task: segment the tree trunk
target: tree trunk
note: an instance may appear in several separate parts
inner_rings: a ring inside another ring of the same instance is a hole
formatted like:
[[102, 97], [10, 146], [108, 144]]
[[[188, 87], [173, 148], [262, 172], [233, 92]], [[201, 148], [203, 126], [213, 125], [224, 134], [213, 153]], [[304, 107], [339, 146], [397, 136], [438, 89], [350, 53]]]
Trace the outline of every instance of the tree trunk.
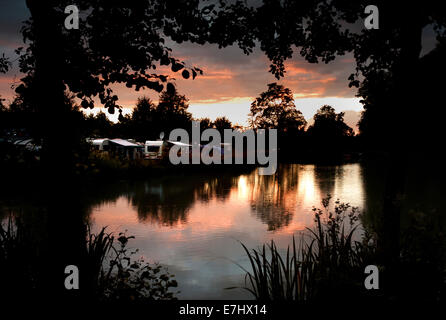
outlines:
[[389, 114], [382, 115], [391, 117], [388, 139], [385, 143], [389, 154], [389, 165], [384, 196], [383, 211], [383, 233], [380, 246], [381, 258], [387, 271], [385, 281], [389, 284], [388, 288], [390, 295], [401, 296], [401, 281], [407, 281], [407, 279], [400, 279], [401, 275], [400, 255], [401, 215], [402, 206], [405, 195], [409, 163], [413, 139], [411, 120], [414, 114], [417, 99], [413, 96], [417, 91], [415, 78], [418, 72], [419, 58], [421, 47], [421, 39], [422, 27], [416, 18], [410, 19], [406, 16], [406, 24], [401, 30], [400, 36], [403, 44], [399, 58], [393, 71], [394, 87], [391, 99]]
[[44, 250], [47, 254], [46, 259], [41, 259], [45, 265], [47, 284], [43, 289], [48, 297], [55, 299], [73, 298], [79, 295], [78, 290], [66, 290], [64, 284], [65, 275], [64, 270], [67, 265], [75, 265], [79, 266], [82, 247], [83, 227], [82, 214], [78, 211], [79, 203], [73, 177], [73, 136], [74, 131], [70, 124], [70, 106], [66, 103], [64, 79], [64, 63], [62, 30], [65, 21], [56, 13], [57, 1], [49, 1], [27, 0], [27, 5], [31, 13], [33, 24], [32, 30], [35, 36], [33, 52], [35, 60], [35, 67], [32, 86], [32, 96], [36, 104], [40, 129], [43, 138], [41, 159], [42, 169], [42, 187], [45, 195], [45, 203], [47, 203], [49, 247]]

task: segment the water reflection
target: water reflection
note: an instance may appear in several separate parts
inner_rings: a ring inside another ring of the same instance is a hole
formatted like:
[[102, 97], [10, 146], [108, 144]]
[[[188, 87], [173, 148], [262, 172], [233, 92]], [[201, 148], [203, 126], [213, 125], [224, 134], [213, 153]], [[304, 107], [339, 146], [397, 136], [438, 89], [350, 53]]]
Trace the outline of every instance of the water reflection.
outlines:
[[125, 194], [131, 206], [137, 211], [140, 222], [148, 222], [152, 224], [158, 224], [166, 226], [174, 226], [180, 223], [187, 223], [189, 209], [198, 201], [203, 202], [208, 202], [215, 198], [225, 201], [228, 197], [232, 189], [236, 186], [237, 178], [228, 176], [212, 177], [205, 177], [190, 176], [186, 177], [171, 177], [167, 179], [155, 179], [152, 181], [125, 187], [129, 190]]
[[[109, 232], [119, 232], [127, 230], [127, 234], [137, 237], [131, 243], [132, 248], [137, 248], [144, 259], [151, 262], [157, 261], [168, 267], [170, 272], [177, 276], [181, 299], [251, 299], [251, 295], [242, 290], [224, 290], [224, 287], [243, 286], [244, 273], [234, 262], [248, 268], [249, 263], [239, 241], [243, 242], [248, 248], [255, 248], [273, 239], [282, 252], [290, 243], [292, 235], [300, 232], [313, 225], [313, 206], [320, 206], [320, 202], [327, 194], [358, 207], [365, 213], [361, 221], [379, 234], [385, 217], [381, 208], [387, 168], [383, 162], [369, 162], [362, 164], [353, 164], [337, 166], [299, 165], [280, 165], [275, 176], [259, 176], [256, 171], [240, 173], [185, 174], [181, 176], [167, 176], [146, 181], [126, 181], [89, 185], [75, 185], [65, 189], [57, 185], [50, 189], [41, 188], [31, 183], [4, 187], [0, 193], [0, 220], [4, 220], [11, 213], [18, 216], [31, 234], [36, 248], [37, 259], [27, 255], [41, 274], [41, 279], [47, 279], [53, 271], [61, 269], [54, 261], [53, 269], [46, 268], [50, 263], [44, 259], [40, 249], [46, 250], [46, 255], [58, 260], [63, 253], [68, 260], [82, 241], [83, 233], [79, 231], [85, 222], [89, 222], [94, 233], [106, 225]], [[406, 210], [429, 214], [428, 218], [445, 211], [444, 184], [435, 170], [427, 167], [422, 170], [412, 170], [407, 178], [412, 180], [403, 204]], [[410, 215], [402, 215], [402, 225], [409, 219]], [[445, 216], [441, 215], [441, 221], [435, 225], [444, 225]], [[71, 239], [69, 249], [66, 241]]]
[[[361, 179], [361, 167], [356, 164], [336, 167], [321, 167], [313, 165], [286, 165], [279, 167], [276, 176], [259, 176], [255, 170], [249, 174], [234, 176], [225, 175], [208, 177], [192, 176], [174, 177], [134, 183], [122, 183], [109, 187], [106, 191], [88, 196], [92, 199], [90, 204], [95, 210], [109, 203], [117, 202], [121, 196], [128, 200], [127, 210], [136, 210], [139, 221], [146, 223], [173, 227], [178, 224], [186, 224], [192, 207], [198, 203], [211, 203], [215, 200], [222, 203], [228, 202], [245, 203], [249, 204], [250, 212], [259, 220], [267, 226], [267, 231], [278, 231], [289, 226], [295, 220], [303, 222], [302, 212], [319, 204], [323, 197], [330, 194], [347, 202], [353, 202], [361, 207], [363, 203], [363, 191]], [[196, 210], [191, 214], [197, 214]]]
[[287, 165], [279, 166], [276, 176], [259, 176], [256, 171], [247, 174], [229, 175], [167, 177], [139, 183], [121, 183], [111, 188], [120, 192], [113, 192], [115, 196], [100, 204], [93, 205], [90, 218], [97, 229], [107, 224], [110, 231], [128, 230], [128, 234], [137, 236], [132, 246], [139, 248], [141, 253], [147, 260], [163, 262], [177, 277], [181, 291], [180, 298], [198, 299], [203, 298], [227, 299], [250, 298], [244, 291], [226, 291], [225, 287], [243, 285], [243, 272], [235, 265], [233, 261], [246, 265], [247, 261], [238, 241], [242, 241], [252, 248], [273, 239], [284, 249], [293, 234], [313, 225], [312, 206], [319, 206], [321, 199], [328, 193], [341, 200], [360, 207], [365, 205], [361, 166], [356, 164], [342, 166], [324, 167], [312, 165]]
[[354, 165], [339, 167], [323, 167], [312, 165], [289, 165], [279, 167], [276, 176], [259, 176], [254, 174], [239, 178], [238, 188], [247, 190], [248, 198], [255, 216], [268, 226], [268, 231], [276, 231], [288, 226], [295, 220], [307, 223], [307, 218], [304, 222], [300, 216], [294, 217], [295, 214], [299, 215], [308, 208], [319, 205], [322, 198], [329, 194], [333, 195], [347, 202], [352, 201], [357, 205], [362, 206], [363, 199], [361, 183], [361, 169], [359, 165]]
[[[275, 176], [259, 176], [256, 171], [240, 174], [186, 174], [182, 176], [169, 176], [136, 182], [128, 181], [81, 187], [77, 189], [77, 204], [70, 212], [76, 209], [84, 221], [89, 221], [94, 232], [98, 231], [104, 226], [108, 226], [108, 231], [119, 232], [127, 230], [127, 234], [136, 236], [131, 245], [148, 261], [156, 261], [168, 266], [171, 273], [175, 274], [181, 290], [180, 298], [197, 299], [240, 299], [253, 298], [243, 290], [223, 290], [227, 287], [243, 285], [243, 272], [234, 262], [247, 266], [248, 262], [239, 241], [253, 248], [273, 239], [282, 250], [290, 243], [291, 235], [313, 225], [313, 206], [319, 206], [321, 199], [329, 193], [345, 202], [361, 207], [367, 206], [364, 190], [363, 168], [359, 164], [325, 167], [320, 165], [280, 165]], [[40, 241], [45, 241], [45, 235], [56, 226], [57, 219], [39, 211], [41, 198], [33, 189], [29, 196], [13, 191], [0, 200], [0, 216], [12, 211], [28, 225], [32, 225], [37, 235], [42, 235]], [[60, 199], [57, 204], [62, 209], [57, 212], [62, 214], [66, 211]]]

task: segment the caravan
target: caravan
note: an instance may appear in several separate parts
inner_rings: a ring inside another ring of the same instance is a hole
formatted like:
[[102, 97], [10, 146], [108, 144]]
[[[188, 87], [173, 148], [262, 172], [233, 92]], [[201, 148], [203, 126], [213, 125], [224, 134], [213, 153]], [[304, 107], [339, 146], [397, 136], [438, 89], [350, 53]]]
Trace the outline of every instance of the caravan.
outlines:
[[163, 141], [161, 140], [153, 141], [147, 140], [145, 143], [144, 154], [146, 159], [152, 160], [161, 159], [163, 154]]

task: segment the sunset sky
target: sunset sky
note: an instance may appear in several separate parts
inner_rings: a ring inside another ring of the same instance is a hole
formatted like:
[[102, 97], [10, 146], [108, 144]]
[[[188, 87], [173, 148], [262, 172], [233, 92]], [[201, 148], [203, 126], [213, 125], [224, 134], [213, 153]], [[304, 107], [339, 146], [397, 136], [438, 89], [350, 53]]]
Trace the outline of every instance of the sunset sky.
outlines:
[[[202, 46], [189, 43], [177, 44], [171, 43], [174, 56], [184, 61], [190, 66], [196, 66], [204, 70], [204, 75], [198, 77], [194, 80], [183, 80], [180, 74], [176, 74], [178, 91], [188, 97], [190, 101], [190, 110], [195, 118], [208, 117], [214, 119], [219, 116], [226, 116], [233, 122], [245, 126], [251, 101], [267, 88], [267, 84], [277, 80], [268, 71], [270, 62], [258, 48], [253, 54], [246, 56], [238, 47], [231, 47], [220, 49], [214, 45], [206, 45]], [[307, 120], [311, 119], [317, 109], [325, 104], [331, 105], [338, 111], [346, 111], [346, 122], [352, 127], [357, 120], [362, 107], [355, 95], [355, 89], [348, 88], [347, 78], [354, 69], [354, 60], [350, 55], [339, 57], [331, 64], [308, 64], [297, 53], [286, 65], [286, 76], [278, 82], [291, 89], [295, 96], [297, 109], [301, 110]], [[6, 74], [0, 74], [0, 95], [8, 103], [13, 99], [14, 91], [11, 86], [19, 82], [21, 75], [18, 70], [17, 55], [13, 52], [16, 47], [23, 46], [20, 30], [21, 22], [27, 18], [28, 12], [24, 0], [16, 1], [8, 1], [2, 0], [0, 12], [0, 54], [5, 53], [13, 62], [13, 69]], [[118, 103], [124, 107], [124, 114], [130, 113], [138, 97], [144, 95], [148, 96], [157, 101], [157, 93], [150, 90], [136, 92], [132, 89], [117, 86], [115, 90], [119, 97]], [[116, 119], [117, 114], [112, 118]]]
[[[172, 43], [174, 56], [184, 61], [190, 66], [196, 66], [204, 70], [204, 75], [195, 79], [183, 80], [180, 74], [176, 74], [178, 91], [190, 99], [190, 110], [195, 118], [208, 117], [214, 119], [219, 116], [226, 116], [233, 122], [245, 126], [250, 104], [254, 98], [267, 89], [267, 84], [277, 80], [268, 71], [270, 62], [260, 50], [255, 50], [253, 54], [246, 56], [238, 47], [231, 47], [220, 49], [214, 45], [206, 45], [202, 46], [186, 43], [179, 45]], [[310, 119], [318, 108], [324, 104], [329, 104], [339, 111], [356, 111], [347, 113], [346, 119], [352, 118], [357, 120], [358, 112], [363, 109], [355, 95], [355, 91], [347, 87], [347, 78], [354, 68], [354, 62], [352, 57], [344, 56], [329, 64], [309, 64], [297, 56], [287, 62], [287, 74], [279, 82], [291, 89], [295, 95], [297, 108], [302, 111], [306, 118]], [[18, 70], [17, 55], [13, 52], [16, 47], [23, 46], [20, 30], [21, 22], [28, 18], [28, 11], [24, 0], [18, 1], [2, 1], [0, 15], [0, 54], [4, 53], [14, 61], [12, 70], [6, 74], [0, 74], [0, 94], [8, 103], [13, 99], [14, 91], [11, 86], [18, 83], [22, 75]], [[157, 92], [147, 90], [136, 92], [129, 88], [116, 86], [116, 91], [119, 97], [119, 103], [125, 108], [123, 113], [130, 113], [138, 96], [146, 95], [157, 101]]]

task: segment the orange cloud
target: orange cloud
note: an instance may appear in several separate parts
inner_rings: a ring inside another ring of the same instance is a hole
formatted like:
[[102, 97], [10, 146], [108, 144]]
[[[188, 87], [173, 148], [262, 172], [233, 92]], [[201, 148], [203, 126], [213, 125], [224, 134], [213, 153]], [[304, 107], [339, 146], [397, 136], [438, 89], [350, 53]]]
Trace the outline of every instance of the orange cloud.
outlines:
[[302, 74], [316, 74], [310, 70], [303, 68], [295, 66], [292, 64], [288, 63], [286, 64], [285, 65], [286, 71], [286, 75], [290, 76]]
[[233, 79], [233, 73], [229, 70], [225, 69], [225, 70], [208, 71], [204, 70], [204, 74], [199, 76], [198, 79], [199, 80], [211, 80], [209, 79], [216, 80], [222, 80], [220, 79], [228, 80]]

